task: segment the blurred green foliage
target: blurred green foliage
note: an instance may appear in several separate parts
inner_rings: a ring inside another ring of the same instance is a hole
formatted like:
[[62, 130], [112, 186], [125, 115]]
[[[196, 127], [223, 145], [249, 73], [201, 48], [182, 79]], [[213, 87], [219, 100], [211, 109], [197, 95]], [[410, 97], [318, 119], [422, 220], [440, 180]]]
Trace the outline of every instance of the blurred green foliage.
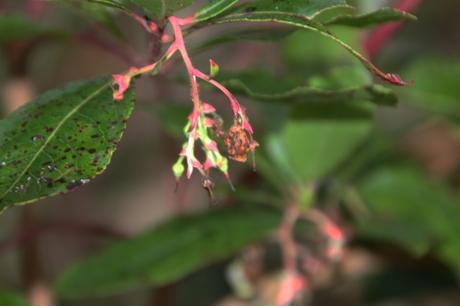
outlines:
[[[257, 154], [258, 170], [248, 187], [242, 182], [234, 194], [227, 197], [239, 207], [218, 209], [185, 217], [176, 217], [137, 236], [111, 245], [85, 260], [72, 265], [58, 277], [56, 288], [59, 295], [68, 298], [111, 295], [149, 286], [162, 286], [179, 282], [193, 273], [204, 271], [209, 265], [232, 257], [249, 244], [266, 239], [280, 225], [282, 208], [293, 201], [293, 191], [300, 191], [299, 202], [308, 202], [302, 209], [336, 209], [354, 232], [353, 245], [371, 249], [375, 245], [401, 250], [414, 261], [428, 257], [448, 270], [436, 269], [433, 278], [445, 281], [445, 288], [451, 284], [451, 273], [460, 279], [460, 204], [455, 177], [437, 176], [427, 170], [430, 160], [419, 162], [405, 146], [413, 132], [434, 122], [444, 122], [456, 133], [458, 127], [460, 111], [458, 46], [452, 46], [453, 52], [445, 52], [432, 41], [440, 35], [425, 31], [430, 23], [438, 24], [429, 17], [445, 14], [454, 5], [450, 3], [432, 9], [433, 4], [423, 5], [419, 21], [400, 30], [377, 59], [378, 63], [402, 72], [403, 77], [415, 80], [413, 86], [395, 90], [378, 82], [353, 52], [352, 56], [343, 49], [343, 42], [361, 53], [362, 31], [391, 20], [414, 20], [413, 16], [390, 9], [377, 7], [371, 12], [359, 10], [366, 5], [357, 1], [289, 1], [281, 3], [263, 0], [244, 3], [223, 0], [205, 2], [201, 22], [190, 31], [205, 29], [207, 25], [231, 22], [255, 23], [247, 27], [230, 27], [215, 37], [210, 35], [198, 42], [190, 41], [190, 47], [198, 57], [207, 52], [225, 51], [227, 55], [242, 44], [261, 44], [276, 55], [273, 65], [257, 61], [241, 70], [222, 72], [217, 78], [241, 99], [250, 101], [250, 111], [256, 113], [256, 139], [260, 144]], [[377, 301], [395, 295], [407, 295], [435, 288], [437, 284], [419, 284], [416, 280], [430, 275], [408, 269], [402, 272], [382, 271], [364, 285]], [[29, 40], [54, 31], [18, 14], [1, 14], [0, 19], [0, 44], [4, 51], [17, 41]], [[127, 36], [117, 22], [119, 4], [125, 11], [128, 1], [88, 1], [77, 7], [86, 16], [103, 24], [116, 42], [125, 41]], [[176, 96], [166, 103], [146, 108], [157, 116], [167, 134], [182, 139], [190, 104], [170, 103], [181, 99]], [[136, 8], [157, 19], [202, 2], [169, 0], [158, 2], [134, 0]], [[110, 108], [110, 91], [108, 87], [103, 99], [94, 100], [100, 107], [92, 120], [98, 121], [104, 135], [122, 123], [112, 123], [110, 116], [121, 115]], [[21, 149], [2, 138], [0, 142], [0, 159]], [[0, 198], [5, 202], [1, 187], [9, 185], [13, 191], [22, 185], [7, 175], [0, 176]], [[13, 295], [0, 293], [0, 305], [26, 305]], [[16, 115], [0, 122], [0, 136], [7, 132]], [[63, 157], [44, 148], [30, 146], [37, 154], [50, 153], [52, 160]], [[53, 95], [42, 109], [50, 112], [60, 98]], [[179, 87], [184, 84], [183, 77], [163, 78]], [[49, 181], [45, 181], [39, 197], [50, 194]], [[280, 24], [275, 27], [260, 26], [259, 22], [275, 21]], [[79, 113], [80, 107], [60, 115], [67, 117]], [[77, 126], [65, 131], [81, 136]], [[69, 102], [88, 99], [77, 94]], [[85, 157], [77, 162], [82, 166], [91, 161]], [[330, 31], [340, 38], [340, 43], [330, 37]], [[396, 279], [408, 280], [391, 286]], [[417, 44], [417, 39], [423, 41], [423, 49]], [[37, 188], [24, 191], [28, 196]], [[358, 8], [350, 13], [350, 4]], [[0, 171], [14, 172], [0, 166]], [[11, 194], [6, 204], [13, 204]], [[458, 156], [458, 151], [446, 152]]]

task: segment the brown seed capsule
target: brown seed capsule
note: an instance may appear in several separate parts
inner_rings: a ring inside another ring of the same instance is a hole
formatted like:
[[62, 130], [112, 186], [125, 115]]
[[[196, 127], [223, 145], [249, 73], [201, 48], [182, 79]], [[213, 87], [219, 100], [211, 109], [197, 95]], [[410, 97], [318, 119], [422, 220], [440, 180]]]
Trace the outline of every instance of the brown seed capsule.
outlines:
[[229, 158], [241, 162], [246, 162], [248, 153], [254, 150], [258, 145], [258, 143], [254, 141], [252, 137], [240, 124], [235, 124], [230, 127], [229, 131], [224, 140]]

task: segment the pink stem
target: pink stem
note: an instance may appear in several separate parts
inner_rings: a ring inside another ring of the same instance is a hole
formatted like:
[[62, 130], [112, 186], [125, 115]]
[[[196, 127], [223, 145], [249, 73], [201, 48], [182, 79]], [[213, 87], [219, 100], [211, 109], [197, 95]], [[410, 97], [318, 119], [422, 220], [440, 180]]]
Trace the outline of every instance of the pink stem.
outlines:
[[253, 134], [253, 130], [247, 119], [245, 114], [237, 100], [229, 90], [219, 82], [210, 78], [210, 77], [194, 67], [187, 51], [180, 26], [193, 24], [194, 20], [193, 17], [182, 19], [172, 16], [169, 20], [173, 28], [175, 39], [173, 45], [180, 52], [186, 67], [191, 83], [191, 94], [194, 105], [194, 110], [192, 114], [192, 128], [194, 127], [198, 118], [200, 111], [200, 106], [199, 91], [197, 77], [211, 84], [220, 90], [227, 98], [231, 104], [231, 107], [235, 118], [240, 117], [243, 122], [243, 126], [249, 133]]
[[302, 215], [305, 219], [307, 219], [316, 224], [328, 240], [329, 244], [326, 250], [326, 254], [328, 258], [335, 261], [341, 259], [343, 254], [343, 248], [345, 243], [347, 239], [347, 236], [343, 228], [342, 228], [332, 220], [326, 215], [320, 211], [316, 209], [311, 209], [306, 213]]
[[186, 49], [182, 31], [180, 27], [184, 22], [183, 20], [173, 16], [169, 18], [169, 20], [173, 29], [175, 40], [172, 47], [180, 52], [187, 70], [188, 75], [191, 83], [191, 95], [194, 106], [191, 121], [191, 127], [193, 130], [196, 126], [198, 118], [200, 114], [200, 106], [199, 89], [198, 84], [195, 73], [195, 69], [190, 58]]
[[296, 272], [297, 270], [297, 266], [296, 262], [297, 258], [297, 247], [292, 235], [293, 235], [294, 227], [299, 215], [299, 211], [295, 205], [291, 205], [286, 208], [284, 214], [283, 221], [278, 231], [278, 235], [282, 250], [284, 263], [284, 267], [287, 271]]
[[196, 69], [194, 71], [194, 75], [195, 75], [199, 78], [213, 85], [217, 88], [227, 97], [231, 104], [233, 112], [235, 116], [238, 115], [238, 114], [240, 110], [240, 106], [236, 99], [230, 91], [220, 83], [215, 80], [209, 78], [209, 76], [203, 73], [200, 70]]
[[209, 78], [210, 77], [198, 70], [195, 70], [195, 75], [201, 79], [213, 85], [221, 91], [227, 98], [231, 104], [231, 106], [233, 113], [235, 117], [240, 116], [240, 117], [243, 122], [242, 123], [244, 127], [250, 134], [254, 134], [252, 127], [249, 123], [248, 120], [236, 98], [233, 95], [227, 88], [217, 81]]

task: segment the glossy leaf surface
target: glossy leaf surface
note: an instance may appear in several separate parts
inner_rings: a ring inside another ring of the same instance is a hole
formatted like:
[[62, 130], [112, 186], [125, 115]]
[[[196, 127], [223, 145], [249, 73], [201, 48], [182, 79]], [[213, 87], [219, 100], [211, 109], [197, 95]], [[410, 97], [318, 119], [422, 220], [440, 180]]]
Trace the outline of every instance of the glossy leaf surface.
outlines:
[[199, 215], [175, 218], [135, 238], [118, 243], [99, 254], [73, 266], [61, 276], [58, 282], [58, 290], [62, 296], [76, 296], [103, 295], [151, 285], [158, 286], [177, 280], [210, 263], [229, 257], [249, 243], [265, 238], [274, 230], [280, 221], [281, 216], [272, 211], [261, 208], [252, 207], [250, 208], [231, 208], [208, 211]]
[[109, 163], [126, 126], [126, 122], [133, 110], [133, 91], [126, 94], [125, 99], [117, 104], [112, 98], [111, 78], [72, 83], [60, 89], [53, 90], [42, 95], [4, 119], [0, 121], [0, 210], [15, 204], [26, 204], [48, 196], [67, 192], [87, 183], [94, 177], [103, 172]]

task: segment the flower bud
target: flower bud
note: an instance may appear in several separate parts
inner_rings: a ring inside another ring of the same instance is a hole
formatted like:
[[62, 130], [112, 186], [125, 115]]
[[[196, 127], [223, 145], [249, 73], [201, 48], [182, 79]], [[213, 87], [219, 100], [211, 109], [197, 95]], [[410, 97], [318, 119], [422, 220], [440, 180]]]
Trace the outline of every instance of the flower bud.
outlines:
[[177, 180], [182, 176], [185, 170], [185, 168], [183, 164], [183, 157], [180, 157], [174, 165], [173, 164], [172, 170]]

